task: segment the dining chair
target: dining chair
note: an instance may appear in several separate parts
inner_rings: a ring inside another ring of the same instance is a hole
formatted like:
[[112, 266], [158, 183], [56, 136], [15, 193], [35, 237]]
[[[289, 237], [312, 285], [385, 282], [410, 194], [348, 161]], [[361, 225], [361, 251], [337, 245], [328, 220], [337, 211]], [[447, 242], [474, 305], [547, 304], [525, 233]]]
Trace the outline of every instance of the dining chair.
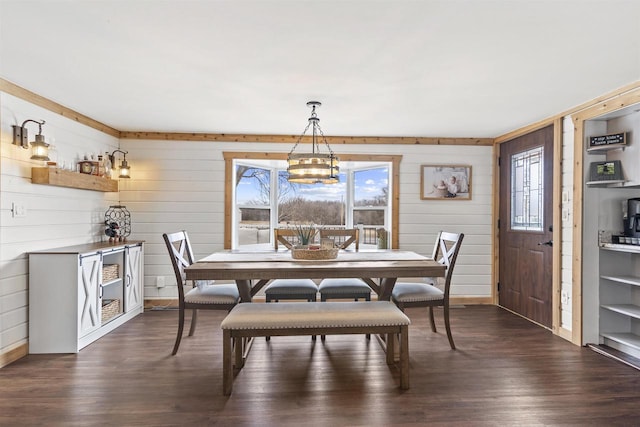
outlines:
[[[371, 287], [359, 278], [346, 278], [344, 279], [324, 279], [320, 282], [319, 289], [321, 301], [326, 301], [330, 299], [348, 299], [357, 301], [362, 298], [370, 302], [371, 296]], [[357, 252], [359, 249], [359, 229], [355, 228], [353, 229], [320, 229], [320, 239], [327, 238], [332, 239], [340, 249], [346, 249], [353, 244]]]
[[451, 331], [449, 315], [450, 303], [450, 289], [454, 268], [464, 236], [463, 233], [455, 233], [440, 231], [434, 247], [432, 258], [447, 267], [445, 277], [425, 278], [423, 283], [396, 283], [392, 291], [392, 300], [403, 312], [406, 308], [417, 307], [428, 307], [432, 332], [437, 332], [432, 307], [443, 306], [445, 327], [451, 349], [455, 350], [455, 346]]
[[[311, 279], [273, 279], [265, 288], [265, 300], [267, 303], [274, 302], [278, 302], [282, 300], [301, 300], [314, 303], [317, 299], [318, 285]], [[274, 245], [276, 252], [279, 248], [280, 243], [288, 249], [292, 249], [296, 245], [301, 244], [296, 230], [288, 228], [274, 228]], [[268, 335], [265, 340], [271, 340]], [[311, 338], [315, 340], [315, 335]]]
[[177, 354], [183, 333], [185, 317], [185, 310], [193, 309], [192, 315], [189, 336], [194, 334], [197, 322], [197, 314], [199, 309], [218, 310], [230, 310], [238, 303], [240, 298], [236, 284], [215, 284], [211, 281], [192, 281], [191, 288], [185, 293], [186, 282], [185, 273], [185, 268], [193, 264], [193, 253], [187, 233], [183, 231], [162, 234], [169, 253], [176, 278], [179, 298], [179, 315], [178, 330], [172, 354]]
[[[318, 288], [315, 282], [310, 279], [275, 279], [268, 284], [265, 289], [265, 298], [266, 302], [277, 302], [281, 300], [303, 300], [311, 302], [316, 301], [317, 297]], [[297, 231], [293, 229], [283, 228], [274, 228], [274, 246], [277, 251], [280, 243], [289, 249], [298, 244], [299, 240]]]
[[297, 231], [295, 229], [285, 228], [274, 228], [274, 245], [276, 252], [279, 248], [280, 243], [288, 249], [292, 249], [293, 246], [300, 244], [300, 243]]
[[[322, 303], [332, 299], [347, 299], [355, 301], [362, 299], [369, 302], [371, 299], [371, 288], [361, 278], [335, 278], [331, 279], [323, 279], [318, 286]], [[353, 245], [357, 252], [359, 249], [359, 228], [351, 229], [320, 229], [320, 238], [331, 239], [335, 242], [335, 245], [341, 249], [345, 249]], [[322, 334], [321, 339], [324, 341], [326, 337]], [[368, 340], [371, 334], [365, 334]]]

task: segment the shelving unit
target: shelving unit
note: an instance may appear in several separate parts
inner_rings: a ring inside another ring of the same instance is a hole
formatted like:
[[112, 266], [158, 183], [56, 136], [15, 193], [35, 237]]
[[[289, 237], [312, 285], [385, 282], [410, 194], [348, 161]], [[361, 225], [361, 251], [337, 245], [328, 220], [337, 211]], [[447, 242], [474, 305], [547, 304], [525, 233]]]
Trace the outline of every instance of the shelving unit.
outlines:
[[[631, 244], [603, 243], [603, 237], [620, 234], [623, 230], [623, 206], [629, 198], [640, 197], [640, 115], [636, 104], [585, 121], [583, 130], [587, 148], [582, 156], [584, 176], [582, 230], [582, 341], [596, 351], [640, 369], [640, 246]], [[592, 137], [614, 143], [589, 147]]]
[[36, 184], [57, 186], [98, 191], [107, 192], [118, 192], [118, 181], [94, 175], [84, 174], [56, 168], [42, 167], [32, 167], [32, 183]]
[[599, 332], [601, 344], [640, 359], [640, 277], [636, 266], [640, 261], [640, 247], [631, 245], [618, 245], [614, 247], [600, 247], [600, 268], [599, 305], [600, 309], [599, 322]]

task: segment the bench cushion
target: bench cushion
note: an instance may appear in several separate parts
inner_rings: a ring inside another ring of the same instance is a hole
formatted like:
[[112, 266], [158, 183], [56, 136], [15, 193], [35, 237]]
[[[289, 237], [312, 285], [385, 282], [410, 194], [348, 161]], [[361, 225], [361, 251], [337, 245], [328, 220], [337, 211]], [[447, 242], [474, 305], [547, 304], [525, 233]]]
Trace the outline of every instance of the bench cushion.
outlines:
[[375, 301], [373, 302], [297, 302], [276, 304], [260, 303], [245, 303], [235, 306], [221, 323], [221, 328], [230, 330], [253, 329], [295, 329], [314, 328], [396, 326], [410, 324], [410, 319], [392, 303], [388, 301]]

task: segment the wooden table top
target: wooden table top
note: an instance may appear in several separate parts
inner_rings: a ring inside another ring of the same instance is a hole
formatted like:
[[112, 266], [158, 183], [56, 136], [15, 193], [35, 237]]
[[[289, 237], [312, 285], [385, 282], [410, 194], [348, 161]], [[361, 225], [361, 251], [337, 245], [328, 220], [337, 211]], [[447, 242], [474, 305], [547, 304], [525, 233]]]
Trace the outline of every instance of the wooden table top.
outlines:
[[191, 280], [240, 280], [288, 278], [334, 278], [357, 277], [389, 278], [406, 277], [432, 277], [445, 276], [445, 266], [414, 252], [391, 250], [384, 251], [340, 251], [337, 258], [332, 260], [292, 260], [290, 251], [240, 252], [228, 251], [215, 253], [186, 268], [186, 279]]

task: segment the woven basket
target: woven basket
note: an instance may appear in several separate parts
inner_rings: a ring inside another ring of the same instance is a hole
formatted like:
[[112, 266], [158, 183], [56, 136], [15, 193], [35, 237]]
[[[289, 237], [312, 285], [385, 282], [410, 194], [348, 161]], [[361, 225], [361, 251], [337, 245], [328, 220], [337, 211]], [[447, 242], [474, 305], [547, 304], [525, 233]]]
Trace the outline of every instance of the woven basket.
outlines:
[[108, 321], [120, 313], [120, 299], [115, 299], [111, 300], [105, 299], [102, 303], [102, 324]]
[[444, 188], [436, 187], [434, 184], [434, 192], [433, 190], [434, 197], [446, 197], [448, 193], [448, 191], [446, 187]]
[[103, 265], [102, 274], [103, 282], [108, 282], [119, 278], [119, 264], [105, 264]]
[[309, 249], [305, 247], [301, 248], [293, 247], [291, 253], [293, 259], [306, 260], [327, 260], [334, 259], [337, 257], [339, 249], [337, 248], [323, 249]]

